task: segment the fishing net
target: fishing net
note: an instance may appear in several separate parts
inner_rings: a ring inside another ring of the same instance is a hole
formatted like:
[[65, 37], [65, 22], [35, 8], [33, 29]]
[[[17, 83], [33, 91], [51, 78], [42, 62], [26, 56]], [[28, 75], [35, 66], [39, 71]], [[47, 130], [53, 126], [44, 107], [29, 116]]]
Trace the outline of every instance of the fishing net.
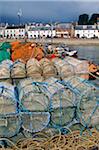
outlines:
[[46, 79], [52, 77], [56, 77], [57, 75], [57, 70], [53, 63], [54, 62], [52, 62], [46, 58], [44, 58], [40, 60], [40, 64], [43, 74], [44, 79]]
[[2, 60], [10, 59], [10, 52], [4, 51], [0, 51], [0, 62], [4, 61]]
[[61, 59], [57, 58], [56, 58], [51, 61], [53, 61], [55, 66], [57, 69], [58, 73], [58, 77], [62, 79], [66, 78], [67, 77], [73, 76], [75, 74], [73, 66], [67, 62]]
[[47, 90], [46, 94], [48, 95], [49, 99], [51, 99], [51, 96], [59, 90], [65, 87], [59, 82], [59, 80], [53, 77], [51, 77], [43, 81], [47, 84]]
[[[83, 77], [85, 77], [87, 80], [89, 77], [89, 65], [88, 61], [84, 60], [79, 60], [75, 58], [71, 57], [67, 57], [63, 60], [69, 63], [71, 66], [72, 64], [72, 66], [74, 69], [75, 75]], [[86, 77], [87, 77], [88, 78], [86, 78]]]
[[33, 58], [29, 60], [28, 61], [26, 65], [27, 73], [27, 77], [30, 77], [37, 81], [43, 81], [42, 71], [40, 66], [39, 61], [34, 58]]
[[18, 107], [18, 102], [16, 98], [15, 87], [10, 84], [4, 82], [0, 82], [0, 137], [10, 137], [14, 136], [17, 132], [18, 133], [20, 128], [21, 120], [18, 114], [18, 110], [17, 105]]
[[46, 88], [44, 83], [36, 82], [31, 79], [27, 79], [23, 80], [23, 81], [19, 83], [18, 87], [19, 91], [19, 97], [21, 110], [38, 111], [47, 111], [49, 107], [49, 100], [47, 95], [46, 94]]
[[68, 124], [73, 121], [73, 120], [75, 116], [75, 105], [73, 101], [73, 100], [75, 96], [73, 92], [68, 89], [65, 88], [61, 83], [61, 82], [54, 78], [50, 78], [50, 79], [44, 81], [48, 83], [47, 90], [49, 91], [48, 94], [46, 93], [48, 96], [50, 100], [50, 105], [51, 121], [51, 125], [54, 127], [61, 127]]
[[90, 91], [88, 90], [92, 90], [96, 87], [92, 84], [90, 84], [87, 82], [88, 81], [81, 78], [74, 76], [73, 77], [65, 78], [63, 82], [62, 83], [67, 86], [69, 87], [67, 88], [70, 88], [74, 93], [78, 94], [78, 99], [79, 101], [79, 96], [80, 96], [85, 92]]
[[[50, 120], [50, 116], [49, 112], [22, 112], [21, 114], [22, 122], [22, 126], [24, 130], [25, 131], [29, 131], [27, 132], [33, 133], [41, 131], [45, 128], [46, 128], [46, 127], [48, 124]], [[24, 133], [25, 135], [25, 132]]]
[[11, 60], [5, 60], [1, 62], [0, 65], [0, 81], [5, 81], [9, 83], [12, 83], [12, 80], [10, 78], [10, 68], [13, 63]]
[[84, 127], [83, 126], [81, 123], [75, 123], [73, 124], [68, 128], [72, 131], [78, 131], [76, 130], [82, 131]]
[[17, 43], [12, 47], [13, 51], [11, 57], [13, 61], [16, 61], [17, 59], [21, 59], [25, 61], [26, 63], [29, 59], [33, 58], [36, 58], [38, 60], [43, 59], [41, 58], [45, 56], [44, 55], [42, 47], [34, 43], [28, 42], [29, 43], [25, 42], [27, 43]]
[[86, 92], [82, 95], [80, 100], [77, 106], [78, 109], [77, 110], [78, 117], [80, 122], [84, 125], [85, 128], [92, 127], [94, 127], [98, 129], [99, 131], [99, 89], [95, 88], [97, 89], [89, 90], [89, 92]]
[[25, 64], [22, 60], [19, 60], [15, 61], [11, 67], [11, 77], [14, 78], [21, 78], [26, 77], [26, 73]]
[[2, 61], [2, 64], [7, 65], [8, 67], [12, 67], [10, 66], [13, 65], [13, 62], [10, 60], [6, 60]]
[[2, 42], [4, 43], [1, 43], [0, 48], [0, 50], [5, 51], [9, 49], [10, 51], [11, 47], [10, 43], [6, 42]]
[[14, 113], [16, 113], [17, 109], [17, 100], [15, 94], [15, 90], [14, 86], [11, 85], [11, 84], [3, 82], [0, 82], [0, 115], [4, 115]]
[[0, 137], [8, 137], [6, 138], [11, 137], [15, 135], [18, 134], [19, 130], [20, 130], [21, 122], [20, 116], [17, 114], [13, 115], [13, 114], [9, 115], [0, 116]]
[[0, 64], [0, 79], [10, 78], [10, 68], [4, 64]]
[[73, 91], [76, 95], [75, 103], [77, 106], [76, 112], [77, 116], [76, 118], [78, 119], [80, 123], [82, 123], [84, 127], [83, 129], [91, 127], [95, 127], [95, 128], [99, 129], [99, 114], [98, 116], [99, 112], [99, 89], [93, 84], [87, 81], [77, 77], [73, 77], [71, 78], [65, 79], [63, 83], [63, 84], [66, 83], [64, 84]]

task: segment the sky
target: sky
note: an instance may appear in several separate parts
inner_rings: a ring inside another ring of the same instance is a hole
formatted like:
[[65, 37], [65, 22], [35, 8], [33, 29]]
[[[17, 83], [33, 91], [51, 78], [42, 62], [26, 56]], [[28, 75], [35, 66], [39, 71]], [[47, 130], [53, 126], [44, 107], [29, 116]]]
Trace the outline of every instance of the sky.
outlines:
[[0, 22], [7, 22], [12, 24], [15, 23], [17, 24], [18, 22], [18, 18], [17, 14], [20, 8], [21, 8], [22, 12], [21, 21], [21, 23], [32, 22], [70, 22], [78, 21], [78, 18], [80, 14], [86, 13], [90, 15], [90, 17], [92, 13], [99, 13], [99, 0], [42, 0], [33, 0], [29, 1], [25, 0], [0, 0]]

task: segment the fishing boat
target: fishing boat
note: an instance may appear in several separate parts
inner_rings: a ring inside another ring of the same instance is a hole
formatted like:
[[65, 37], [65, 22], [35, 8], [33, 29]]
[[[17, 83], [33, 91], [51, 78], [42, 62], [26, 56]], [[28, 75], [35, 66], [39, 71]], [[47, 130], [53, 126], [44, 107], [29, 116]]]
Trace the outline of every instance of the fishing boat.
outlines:
[[77, 57], [77, 52], [78, 54], [77, 50], [73, 50], [66, 46], [64, 49], [66, 54], [66, 55], [72, 57], [70, 56], [74, 57]]
[[59, 52], [57, 53], [65, 56], [76, 57], [77, 59], [77, 50], [75, 50], [69, 49], [71, 48], [65, 45], [58, 45], [60, 46], [56, 47], [56, 51]]

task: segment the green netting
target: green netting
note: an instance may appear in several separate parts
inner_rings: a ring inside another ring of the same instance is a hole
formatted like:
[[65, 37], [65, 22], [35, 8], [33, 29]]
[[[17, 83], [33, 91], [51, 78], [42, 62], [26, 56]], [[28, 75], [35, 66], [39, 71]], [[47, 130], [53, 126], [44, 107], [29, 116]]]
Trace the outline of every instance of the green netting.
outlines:
[[4, 42], [0, 42], [0, 50], [2, 46]]
[[6, 42], [2, 43], [0, 45], [0, 50], [6, 51], [7, 49], [11, 49], [11, 47], [10, 43]]
[[4, 61], [2, 60], [10, 59], [10, 52], [4, 51], [0, 51], [0, 62]]

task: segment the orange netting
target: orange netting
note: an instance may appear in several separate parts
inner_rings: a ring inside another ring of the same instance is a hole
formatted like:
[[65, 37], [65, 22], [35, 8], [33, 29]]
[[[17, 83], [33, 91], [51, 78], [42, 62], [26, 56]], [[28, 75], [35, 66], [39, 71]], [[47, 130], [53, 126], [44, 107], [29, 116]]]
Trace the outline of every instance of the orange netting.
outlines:
[[43, 58], [41, 57], [44, 57], [43, 48], [41, 46], [37, 45], [34, 43], [29, 42], [27, 43], [21, 43], [18, 41], [16, 42], [11, 43], [12, 47], [12, 56], [11, 57], [13, 61], [18, 60], [16, 59], [21, 59], [25, 61], [25, 62], [29, 60], [31, 58], [35, 58], [39, 60]]

